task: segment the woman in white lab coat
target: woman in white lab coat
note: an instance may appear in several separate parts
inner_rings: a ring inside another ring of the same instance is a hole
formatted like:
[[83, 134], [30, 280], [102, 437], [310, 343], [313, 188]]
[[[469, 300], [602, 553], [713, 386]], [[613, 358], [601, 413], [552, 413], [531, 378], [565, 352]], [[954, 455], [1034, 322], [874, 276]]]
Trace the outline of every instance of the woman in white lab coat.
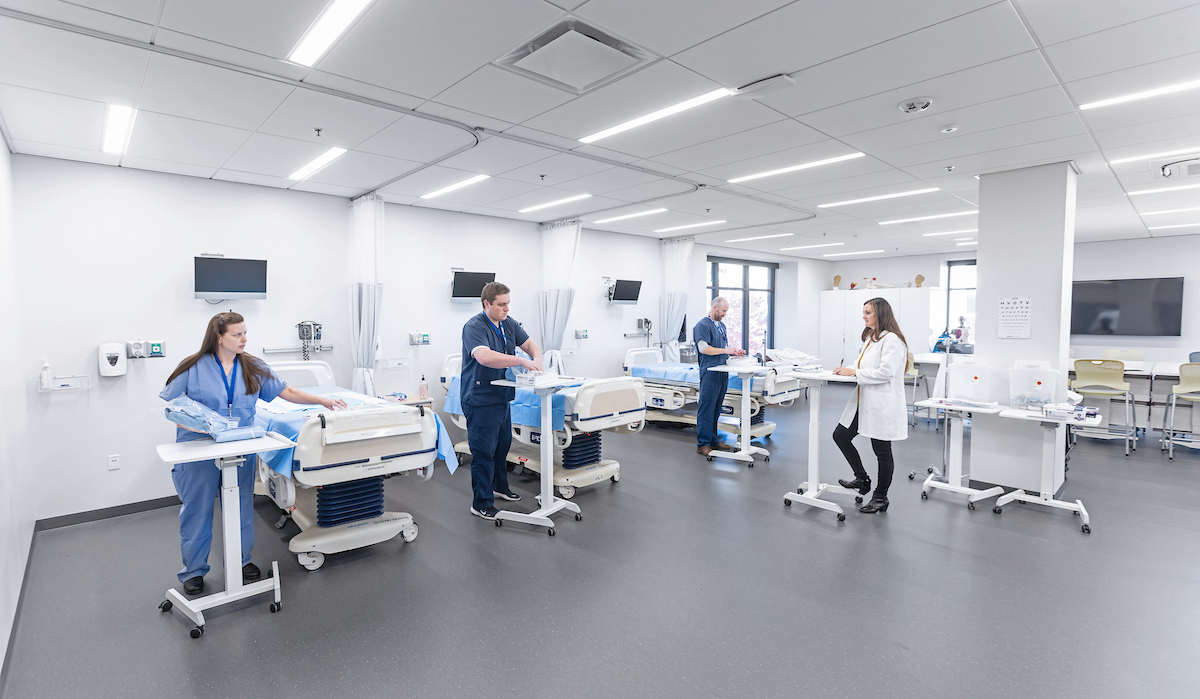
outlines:
[[834, 439], [852, 468], [855, 477], [853, 481], [839, 480], [839, 485], [865, 494], [871, 490], [871, 480], [852, 441], [859, 434], [868, 437], [878, 461], [878, 482], [870, 501], [859, 509], [861, 513], [885, 512], [888, 506], [887, 494], [893, 477], [894, 465], [891, 442], [907, 438], [906, 401], [904, 395], [904, 376], [907, 366], [907, 345], [888, 302], [881, 298], [872, 298], [863, 305], [864, 329], [862, 335], [863, 347], [855, 365], [835, 368], [835, 374], [857, 377], [858, 385], [851, 397], [833, 434]]

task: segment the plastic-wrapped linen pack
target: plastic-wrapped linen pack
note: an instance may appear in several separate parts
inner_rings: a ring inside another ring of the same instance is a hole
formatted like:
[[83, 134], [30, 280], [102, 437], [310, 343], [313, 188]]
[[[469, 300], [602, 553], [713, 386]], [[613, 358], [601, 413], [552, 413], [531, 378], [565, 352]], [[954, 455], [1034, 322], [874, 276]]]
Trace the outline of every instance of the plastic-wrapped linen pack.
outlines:
[[218, 442], [223, 442], [256, 438], [264, 436], [266, 431], [259, 427], [229, 427], [227, 420], [214, 410], [185, 395], [181, 395], [165, 405], [164, 414], [169, 420], [183, 427], [210, 435]]

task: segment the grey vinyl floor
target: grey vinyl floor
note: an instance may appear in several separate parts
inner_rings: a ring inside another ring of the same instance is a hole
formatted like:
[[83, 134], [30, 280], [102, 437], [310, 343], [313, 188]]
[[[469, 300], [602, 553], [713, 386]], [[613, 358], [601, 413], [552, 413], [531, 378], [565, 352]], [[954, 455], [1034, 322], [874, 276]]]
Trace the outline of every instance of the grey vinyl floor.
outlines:
[[[926, 501], [906, 474], [940, 460], [941, 434], [920, 425], [897, 447], [897, 476], [887, 514], [870, 516], [851, 510], [845, 523], [818, 509], [783, 505], [783, 495], [803, 479], [807, 407], [769, 411], [780, 427], [769, 444], [774, 457], [751, 468], [694, 454], [694, 432], [649, 428], [637, 435], [604, 435], [606, 456], [622, 462], [622, 480], [579, 490], [583, 522], [560, 513], [557, 535], [511, 522], [500, 528], [469, 515], [469, 472], [439, 469], [429, 483], [394, 477], [386, 486], [390, 508], [413, 513], [421, 532], [414, 543], [393, 542], [330, 557], [319, 572], [304, 571], [285, 547], [297, 528], [273, 529], [277, 512], [264, 497], [256, 505], [258, 565], [280, 564], [285, 608], [270, 615], [265, 597], [212, 611], [203, 638], [189, 639], [190, 624], [180, 613], [160, 613], [156, 607], [179, 565], [177, 508], [168, 508], [38, 533], [4, 697], [490, 697], [661, 697], [904, 696], [1156, 697], [1195, 696], [1200, 669], [1200, 457], [1186, 449], [1170, 463], [1152, 438], [1128, 461], [1116, 442], [1080, 441], [1063, 496], [1086, 502], [1094, 532], [1085, 536], [1071, 513], [1015, 503], [996, 516], [987, 505], [968, 512], [963, 498], [939, 492]], [[825, 481], [849, 474], [828, 435], [821, 460]], [[522, 510], [532, 510], [536, 480], [514, 476]], [[832, 427], [845, 398], [831, 387], [822, 423]], [[215, 552], [209, 590], [220, 585], [220, 554]]]

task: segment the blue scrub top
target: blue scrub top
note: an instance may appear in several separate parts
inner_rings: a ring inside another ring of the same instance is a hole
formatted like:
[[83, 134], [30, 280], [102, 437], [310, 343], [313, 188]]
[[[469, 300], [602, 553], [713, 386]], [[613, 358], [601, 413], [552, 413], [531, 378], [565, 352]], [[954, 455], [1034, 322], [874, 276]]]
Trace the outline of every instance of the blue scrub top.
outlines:
[[515, 350], [529, 339], [528, 335], [515, 320], [509, 317], [502, 321], [499, 327], [491, 322], [485, 313], [481, 312], [465, 323], [462, 334], [462, 364], [460, 384], [461, 402], [473, 406], [507, 404], [515, 398], [515, 388], [492, 386], [491, 381], [505, 379], [506, 369], [493, 369], [478, 363], [472, 355], [474, 349], [483, 346], [501, 353], [515, 356]]
[[[728, 347], [726, 331], [723, 323], [713, 321], [711, 317], [705, 316], [696, 325], [693, 330], [693, 339], [697, 344], [697, 350], [699, 350], [699, 342], [703, 341], [712, 347], [722, 349]], [[700, 371], [705, 372], [712, 367], [725, 365], [729, 355], [722, 354], [718, 355], [708, 355], [698, 351], [698, 362]]]
[[[215, 353], [204, 356], [186, 372], [176, 377], [159, 394], [162, 399], [170, 401], [184, 394], [225, 416], [229, 416], [226, 376]], [[246, 394], [242, 367], [238, 366], [234, 387], [232, 416], [238, 418], [238, 427], [254, 426], [255, 403], [259, 399], [269, 402], [279, 395], [288, 385], [272, 373], [262, 384], [256, 394]], [[209, 436], [177, 427], [176, 441], [181, 442], [197, 440]], [[264, 366], [260, 359], [247, 360], [255, 361]], [[239, 355], [238, 364], [245, 360]]]

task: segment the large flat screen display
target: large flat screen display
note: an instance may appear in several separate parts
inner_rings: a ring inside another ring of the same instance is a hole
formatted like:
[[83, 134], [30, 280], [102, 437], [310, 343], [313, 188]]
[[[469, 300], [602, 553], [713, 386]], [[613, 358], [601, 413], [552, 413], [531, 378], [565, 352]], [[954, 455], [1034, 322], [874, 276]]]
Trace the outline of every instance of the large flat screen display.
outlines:
[[1083, 335], [1181, 336], [1184, 279], [1180, 277], [1166, 278], [1075, 281], [1073, 285], [1071, 327], [1071, 334]]
[[495, 281], [495, 273], [487, 273], [455, 271], [452, 287], [452, 299], [480, 299], [484, 286], [489, 283]]
[[611, 302], [615, 304], [636, 304], [640, 294], [641, 281], [629, 280], [616, 280], [612, 291]]
[[267, 260], [236, 259], [219, 257], [195, 257], [195, 268], [195, 298], [213, 300], [242, 299], [266, 299], [267, 269]]

